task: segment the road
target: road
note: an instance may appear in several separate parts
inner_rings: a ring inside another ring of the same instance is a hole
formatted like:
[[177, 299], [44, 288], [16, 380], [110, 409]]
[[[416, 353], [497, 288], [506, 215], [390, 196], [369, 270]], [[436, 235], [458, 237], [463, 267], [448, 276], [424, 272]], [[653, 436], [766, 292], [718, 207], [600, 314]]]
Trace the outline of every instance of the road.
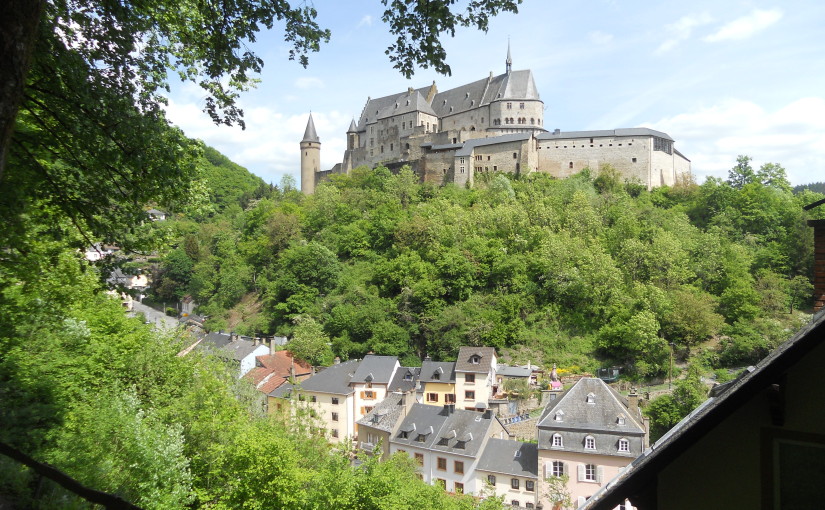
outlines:
[[139, 312], [145, 315], [147, 323], [154, 324], [156, 328], [167, 331], [173, 330], [180, 325], [176, 318], [167, 316], [163, 313], [137, 301], [133, 301], [133, 311], [128, 315], [133, 316]]

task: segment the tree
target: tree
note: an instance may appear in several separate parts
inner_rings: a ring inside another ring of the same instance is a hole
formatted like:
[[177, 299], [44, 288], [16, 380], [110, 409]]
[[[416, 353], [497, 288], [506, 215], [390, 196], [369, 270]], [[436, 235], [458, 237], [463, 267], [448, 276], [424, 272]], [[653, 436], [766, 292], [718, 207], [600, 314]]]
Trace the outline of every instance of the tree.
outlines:
[[550, 476], [545, 479], [547, 486], [545, 495], [552, 504], [552, 510], [565, 510], [572, 507], [572, 498], [568, 487], [569, 477], [568, 473], [561, 476]]
[[756, 181], [756, 176], [750, 164], [752, 158], [744, 155], [739, 155], [737, 158], [737, 163], [728, 173], [728, 178], [727, 183], [732, 187], [736, 189], [741, 189], [746, 185]]
[[310, 317], [306, 316], [299, 316], [294, 319], [295, 327], [292, 340], [287, 344], [286, 348], [298, 358], [302, 359], [315, 366], [326, 366], [331, 364], [333, 360], [329, 337], [324, 333], [320, 324]]

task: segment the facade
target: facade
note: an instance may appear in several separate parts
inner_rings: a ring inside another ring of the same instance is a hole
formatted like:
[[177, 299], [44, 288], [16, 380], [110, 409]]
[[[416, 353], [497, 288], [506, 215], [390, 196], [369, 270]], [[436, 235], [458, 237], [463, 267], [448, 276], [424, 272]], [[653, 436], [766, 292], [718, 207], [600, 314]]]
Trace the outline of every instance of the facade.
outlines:
[[430, 405], [439, 406], [456, 403], [456, 385], [455, 362], [435, 362], [427, 358], [422, 363], [419, 381], [421, 393], [419, 400], [423, 403]]
[[501, 439], [507, 438], [509, 434], [499, 420], [489, 410], [483, 413], [458, 409], [453, 405], [435, 406], [415, 403], [390, 440], [390, 454], [397, 452], [405, 452], [417, 461], [422, 478], [426, 483], [442, 485], [448, 492], [478, 494], [482, 488], [475, 475], [476, 466], [489, 439], [493, 437]]
[[586, 503], [585, 510], [607, 510], [627, 499], [640, 510], [663, 509], [718, 509], [741, 508], [772, 510], [795, 508], [825, 508], [825, 455], [825, 389], [820, 380], [821, 368], [825, 363], [825, 312], [819, 311], [808, 325], [737, 379], [713, 389], [709, 398]]
[[537, 475], [538, 455], [537, 444], [492, 438], [488, 442], [476, 469], [477, 486], [486, 488], [490, 495], [504, 497], [504, 504], [516, 508], [534, 509], [538, 503], [538, 479]]
[[435, 82], [428, 86], [378, 98], [368, 98], [357, 122], [353, 120], [346, 134], [347, 146], [342, 162], [328, 170], [318, 171], [320, 145], [311, 116], [301, 146], [302, 192], [313, 193], [316, 183], [334, 173], [348, 173], [355, 167], [385, 165], [393, 170], [408, 164], [423, 182], [450, 183], [472, 186], [476, 175], [493, 172], [522, 174], [540, 171], [561, 179], [589, 167], [595, 173], [604, 163], [613, 166], [625, 178], [637, 181], [649, 188], [674, 184], [681, 174], [690, 174], [690, 161], [673, 146], [674, 140], [665, 133], [645, 128], [563, 132], [557, 129], [550, 133], [546, 128], [545, 108], [530, 70], [513, 70], [509, 47], [504, 74], [494, 75], [445, 91], [438, 91]]
[[[626, 400], [598, 378], [583, 378], [557, 399], [548, 404], [537, 423], [539, 486], [542, 497], [548, 492], [546, 478], [553, 476], [569, 476], [568, 487], [573, 503], [579, 505], [583, 503], [646, 449], [648, 440], [647, 427], [636, 404], [637, 397]], [[548, 509], [550, 502], [545, 499], [543, 503]]]
[[389, 385], [400, 365], [396, 356], [385, 356], [367, 355], [361, 362], [350, 381], [350, 385], [354, 391], [354, 404], [355, 408], [354, 419], [358, 420], [367, 414], [389, 394]]
[[465, 346], [460, 347], [455, 367], [456, 391], [457, 404], [464, 409], [481, 411], [488, 408], [488, 403], [493, 394], [493, 389], [497, 364], [497, 359], [494, 347], [472, 347]]
[[414, 391], [393, 391], [368, 414], [356, 422], [357, 430], [357, 435], [359, 439], [358, 448], [370, 455], [380, 455], [383, 461], [390, 455], [390, 439], [394, 435], [416, 401]]

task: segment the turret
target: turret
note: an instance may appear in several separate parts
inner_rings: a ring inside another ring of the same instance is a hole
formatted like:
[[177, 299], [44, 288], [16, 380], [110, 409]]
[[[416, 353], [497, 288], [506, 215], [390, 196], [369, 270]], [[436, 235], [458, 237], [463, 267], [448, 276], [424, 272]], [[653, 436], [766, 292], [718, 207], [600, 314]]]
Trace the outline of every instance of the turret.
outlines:
[[320, 160], [320, 141], [316, 131], [311, 113], [310, 113], [303, 139], [300, 143], [301, 153], [301, 192], [307, 195], [313, 194], [315, 189], [315, 182], [316, 174], [319, 170]]
[[508, 45], [506, 63], [506, 74], [510, 74], [511, 72], [512, 65], [512, 61], [510, 49], [510, 43], [508, 38]]
[[348, 144], [347, 146], [348, 150], [353, 150], [358, 146], [358, 142], [357, 128], [353, 118], [347, 132], [347, 136]]

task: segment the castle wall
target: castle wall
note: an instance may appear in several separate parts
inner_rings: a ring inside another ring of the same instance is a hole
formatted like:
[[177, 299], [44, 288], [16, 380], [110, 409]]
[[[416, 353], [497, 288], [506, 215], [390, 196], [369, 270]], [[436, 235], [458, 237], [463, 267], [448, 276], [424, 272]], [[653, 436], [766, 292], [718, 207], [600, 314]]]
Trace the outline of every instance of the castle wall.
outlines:
[[454, 151], [439, 151], [437, 152], [430, 152], [423, 156], [419, 170], [421, 175], [423, 176], [422, 181], [440, 185], [446, 184], [448, 182], [454, 182], [455, 173], [453, 164], [454, 162]]
[[[513, 174], [524, 173], [534, 170], [535, 158], [530, 149], [531, 139], [523, 141], [513, 141], [475, 147], [471, 156], [467, 159], [474, 173], [504, 172]], [[459, 170], [460, 176], [460, 157], [456, 157], [456, 166]]]
[[[514, 130], [522, 130], [539, 128], [543, 130], [544, 105], [542, 101], [532, 100], [499, 100], [490, 104], [490, 113], [491, 119], [489, 124], [493, 129]], [[518, 119], [526, 119], [522, 124]], [[508, 121], [512, 118], [512, 123]]]

